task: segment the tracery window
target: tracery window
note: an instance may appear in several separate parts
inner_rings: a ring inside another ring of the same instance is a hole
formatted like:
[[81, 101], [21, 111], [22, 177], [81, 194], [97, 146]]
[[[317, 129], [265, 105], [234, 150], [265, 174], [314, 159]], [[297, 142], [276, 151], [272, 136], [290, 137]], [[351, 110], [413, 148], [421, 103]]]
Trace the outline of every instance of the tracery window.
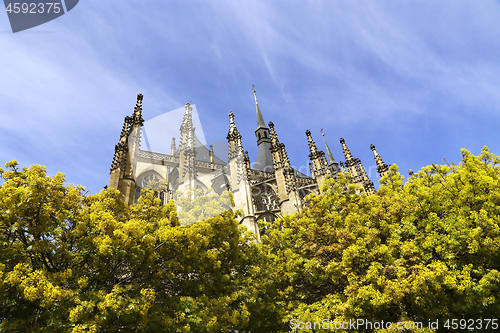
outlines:
[[280, 209], [279, 203], [279, 199], [272, 187], [264, 184], [265, 185], [257, 187], [251, 190], [254, 198], [254, 200], [257, 211], [267, 211], [276, 210]]
[[150, 172], [143, 176], [136, 185], [136, 189], [135, 200], [136, 203], [141, 194], [141, 189], [146, 188], [154, 191], [154, 195], [156, 198], [160, 198], [162, 205], [166, 203], [168, 199], [167, 196], [168, 191], [168, 187], [164, 180], [155, 172]]

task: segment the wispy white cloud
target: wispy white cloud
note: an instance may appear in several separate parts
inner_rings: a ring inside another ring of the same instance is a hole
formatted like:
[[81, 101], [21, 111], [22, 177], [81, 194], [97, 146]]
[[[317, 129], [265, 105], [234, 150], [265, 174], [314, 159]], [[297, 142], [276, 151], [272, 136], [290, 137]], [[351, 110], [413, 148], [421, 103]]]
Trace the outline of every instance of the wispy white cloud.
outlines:
[[[0, 150], [0, 160], [21, 159], [25, 164], [42, 163], [67, 173], [69, 181], [85, 183], [94, 191], [106, 183], [114, 145], [117, 141], [124, 116], [132, 114], [136, 93], [144, 93], [144, 118], [148, 120], [182, 106], [191, 99], [196, 103], [208, 141], [224, 141], [227, 129], [227, 113], [233, 109], [247, 149], [255, 155], [253, 132], [255, 112], [250, 87], [256, 84], [265, 119], [274, 121], [292, 160], [302, 161], [308, 152], [302, 132], [307, 128], [330, 131], [332, 143], [339, 140], [332, 135], [349, 137], [354, 148], [366, 145], [367, 137], [376, 137], [382, 145], [379, 150], [402, 158], [404, 166], [416, 163], [418, 154], [401, 156], [400, 152], [410, 147], [419, 153], [431, 140], [411, 137], [422, 131], [427, 133], [437, 128], [450, 128], [446, 133], [431, 137], [433, 147], [453, 149], [448, 142], [457, 138], [460, 126], [472, 122], [464, 142], [488, 141], [494, 136], [480, 129], [498, 117], [500, 78], [500, 43], [499, 4], [493, 1], [434, 2], [352, 1], [228, 1], [207, 2], [120, 1], [81, 2], [70, 13], [32, 31], [55, 31], [51, 33], [0, 34], [0, 78], [0, 98], [2, 102], [0, 140], [7, 143]], [[0, 30], [7, 28], [5, 18], [0, 17]], [[361, 159], [371, 159], [369, 149]]]

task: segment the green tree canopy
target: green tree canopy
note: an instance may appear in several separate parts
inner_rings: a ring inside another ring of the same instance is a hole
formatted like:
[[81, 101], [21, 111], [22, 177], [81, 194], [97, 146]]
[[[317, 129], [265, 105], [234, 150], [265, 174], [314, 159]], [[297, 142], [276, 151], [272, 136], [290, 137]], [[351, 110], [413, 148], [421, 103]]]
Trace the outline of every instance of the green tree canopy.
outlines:
[[395, 322], [405, 320], [428, 323], [428, 319], [467, 318], [495, 318], [500, 312], [500, 302], [498, 298], [500, 287], [500, 160], [485, 147], [477, 157], [462, 149], [462, 162], [458, 165], [430, 165], [412, 176], [405, 185], [396, 165], [391, 166], [390, 174], [382, 179], [380, 188], [376, 195], [357, 195], [346, 174], [341, 174], [339, 180], [328, 179], [322, 195], [310, 197], [306, 208], [300, 215], [288, 216], [271, 224], [266, 235], [262, 237], [263, 246], [271, 259], [266, 268], [271, 276], [267, 289], [272, 290], [283, 311], [283, 323], [295, 319], [305, 322], [320, 321], [325, 318], [339, 321], [362, 318], [377, 321]]
[[231, 210], [205, 221], [186, 227], [179, 226], [173, 202], [163, 207], [149, 190], [139, 200], [138, 204], [127, 207], [119, 200], [119, 192], [112, 189], [102, 191], [98, 194], [86, 196], [81, 186], [64, 186], [64, 176], [60, 173], [53, 177], [47, 177], [45, 167], [35, 166], [18, 170], [15, 162], [9, 162], [7, 171], [0, 171], [4, 182], [0, 189], [0, 329], [4, 332], [131, 332], [135, 331], [188, 332], [215, 332], [240, 329], [249, 325], [249, 311], [247, 305], [252, 303], [249, 291], [254, 287], [251, 274], [259, 257], [259, 251], [251, 234], [243, 231]]
[[485, 147], [478, 157], [463, 149], [460, 165], [431, 165], [412, 175], [404, 185], [396, 165], [392, 166], [376, 194], [368, 196], [350, 183], [347, 174], [326, 181], [322, 194], [308, 197], [302, 212], [270, 223], [260, 243], [239, 224], [232, 210], [188, 226], [180, 226], [174, 203], [162, 206], [151, 191], [146, 191], [137, 204], [127, 207], [120, 200], [118, 191], [111, 189], [87, 196], [81, 186], [65, 186], [63, 174], [48, 178], [44, 167], [34, 166], [20, 170], [11, 162], [0, 173], [4, 182], [0, 188], [0, 331], [13, 332], [236, 332], [291, 332], [291, 320], [306, 322], [365, 320], [391, 322], [411, 321], [415, 323], [439, 319], [442, 331], [445, 319], [495, 318], [500, 312], [500, 180], [500, 160]]
[[179, 221], [181, 225], [188, 225], [205, 220], [211, 217], [218, 215], [231, 208], [234, 207], [234, 203], [232, 193], [228, 191], [224, 191], [220, 196], [209, 187], [205, 192], [200, 189], [196, 190], [190, 189], [185, 192], [177, 190], [175, 194], [175, 203]]

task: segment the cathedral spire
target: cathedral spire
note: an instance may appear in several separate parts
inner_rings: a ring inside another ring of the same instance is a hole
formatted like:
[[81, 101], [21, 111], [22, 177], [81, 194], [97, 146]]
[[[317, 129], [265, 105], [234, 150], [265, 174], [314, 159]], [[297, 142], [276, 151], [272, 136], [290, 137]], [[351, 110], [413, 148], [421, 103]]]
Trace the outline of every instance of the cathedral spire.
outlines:
[[381, 177], [385, 176], [388, 172], [388, 165], [384, 163], [382, 159], [376, 150], [374, 145], [372, 143], [370, 147], [372, 149], [377, 166], [377, 171], [379, 172], [380, 176]]
[[253, 90], [255, 101], [256, 106], [257, 124], [257, 129], [255, 130], [255, 134], [257, 138], [257, 142], [258, 148], [256, 161], [254, 165], [254, 169], [262, 171], [271, 172], [273, 171], [273, 159], [271, 151], [271, 136], [268, 128], [264, 122], [257, 100], [255, 89], [253, 85]]
[[255, 87], [253, 84], [253, 92], [255, 100], [256, 107], [257, 125], [257, 130], [260, 128], [267, 128], [267, 127], [263, 119], [258, 103], [256, 95]]
[[322, 134], [325, 144], [327, 154], [328, 162], [329, 164], [336, 163], [336, 162], [327, 143], [326, 138], [324, 133], [322, 133]]
[[327, 153], [328, 161], [328, 170], [330, 174], [331, 177], [335, 177], [335, 179], [340, 171], [339, 165], [338, 164], [334, 158], [332, 153], [327, 143], [326, 138], [324, 133], [322, 133], [323, 138], [324, 140]]

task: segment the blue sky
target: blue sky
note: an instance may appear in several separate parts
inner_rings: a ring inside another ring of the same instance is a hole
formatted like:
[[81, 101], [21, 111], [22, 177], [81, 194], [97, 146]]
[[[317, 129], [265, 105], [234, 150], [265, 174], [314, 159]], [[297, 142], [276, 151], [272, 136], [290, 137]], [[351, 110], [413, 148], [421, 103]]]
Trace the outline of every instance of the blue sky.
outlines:
[[[343, 136], [354, 157], [360, 158], [367, 170], [375, 165], [369, 144], [374, 144], [386, 163], [397, 163], [405, 176], [408, 169], [416, 171], [430, 163], [460, 162], [460, 147], [478, 154], [484, 145], [500, 156], [499, 126], [500, 120], [500, 5], [498, 1], [196, 1], [140, 1], [82, 0], [72, 11], [55, 20], [24, 32], [12, 34], [6, 12], [0, 14], [0, 165], [15, 158], [23, 167], [38, 163], [47, 166], [49, 174], [64, 172], [68, 182], [83, 185], [94, 194], [109, 182], [109, 169], [125, 116], [132, 114], [137, 94], [144, 93], [143, 116], [147, 121], [194, 100], [207, 141], [225, 141], [228, 128], [228, 113], [232, 110], [246, 150], [254, 161], [256, 156], [255, 111], [252, 89], [254, 83], [265, 122], [273, 121], [280, 140], [285, 143], [292, 165], [303, 168], [308, 165], [308, 148], [305, 130], [310, 129], [320, 149], [325, 149], [319, 129], [323, 128], [335, 158], [343, 161], [339, 138]], [[377, 184], [378, 177], [372, 168], [371, 179]]]

